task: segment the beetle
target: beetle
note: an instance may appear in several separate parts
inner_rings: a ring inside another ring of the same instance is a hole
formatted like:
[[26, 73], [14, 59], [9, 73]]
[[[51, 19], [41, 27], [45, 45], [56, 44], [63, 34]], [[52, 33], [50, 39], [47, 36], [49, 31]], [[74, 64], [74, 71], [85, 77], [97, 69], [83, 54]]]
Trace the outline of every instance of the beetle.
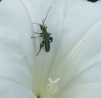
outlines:
[[48, 52], [50, 51], [50, 43], [53, 42], [53, 37], [49, 36], [52, 34], [50, 33], [48, 33], [47, 30], [47, 26], [44, 24], [47, 17], [49, 11], [50, 11], [51, 5], [48, 11], [44, 20], [42, 20], [42, 24], [34, 23], [32, 24], [36, 24], [39, 25], [41, 30], [42, 30], [42, 33], [38, 33], [36, 32], [34, 33], [41, 35], [36, 37], [30, 37], [33, 38], [43, 37], [43, 40], [40, 44], [40, 48], [38, 53], [36, 54], [38, 55], [42, 47], [45, 45], [45, 51]]

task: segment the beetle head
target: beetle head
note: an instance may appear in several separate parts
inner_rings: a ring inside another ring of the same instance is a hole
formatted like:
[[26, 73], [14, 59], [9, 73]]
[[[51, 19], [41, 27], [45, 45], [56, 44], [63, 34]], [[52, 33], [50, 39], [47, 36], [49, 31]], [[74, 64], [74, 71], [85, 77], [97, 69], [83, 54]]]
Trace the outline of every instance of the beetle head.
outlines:
[[47, 28], [47, 26], [45, 25], [40, 25], [41, 30], [46, 30]]

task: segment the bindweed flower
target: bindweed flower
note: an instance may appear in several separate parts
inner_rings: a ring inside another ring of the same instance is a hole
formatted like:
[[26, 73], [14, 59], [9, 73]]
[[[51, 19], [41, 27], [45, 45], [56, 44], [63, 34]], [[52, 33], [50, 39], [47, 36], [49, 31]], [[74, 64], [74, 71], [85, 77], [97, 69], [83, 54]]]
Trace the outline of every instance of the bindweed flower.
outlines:
[[[44, 0], [2, 0], [0, 3], [0, 98], [101, 98], [101, 19], [101, 0], [95, 3], [89, 2], [85, 0]], [[51, 46], [50, 50], [47, 54], [44, 47], [41, 50], [38, 56], [36, 56], [40, 48], [40, 44], [43, 40], [43, 38], [38, 38], [32, 39], [33, 36], [38, 36], [34, 32], [42, 33], [39, 26], [32, 23], [42, 23], [42, 21], [45, 17], [48, 10], [51, 5], [51, 9], [49, 13], [45, 22], [45, 25], [47, 25], [47, 31], [52, 34], [53, 40], [54, 41], [50, 44]]]

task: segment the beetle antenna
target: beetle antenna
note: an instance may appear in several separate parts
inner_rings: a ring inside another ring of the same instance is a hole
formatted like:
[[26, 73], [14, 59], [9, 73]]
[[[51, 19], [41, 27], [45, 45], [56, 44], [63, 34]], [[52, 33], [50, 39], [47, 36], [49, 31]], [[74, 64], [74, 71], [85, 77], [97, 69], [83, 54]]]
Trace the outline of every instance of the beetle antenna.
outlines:
[[49, 12], [51, 8], [51, 5], [48, 11], [44, 20], [43, 21], [43, 26], [44, 24], [46, 19]]

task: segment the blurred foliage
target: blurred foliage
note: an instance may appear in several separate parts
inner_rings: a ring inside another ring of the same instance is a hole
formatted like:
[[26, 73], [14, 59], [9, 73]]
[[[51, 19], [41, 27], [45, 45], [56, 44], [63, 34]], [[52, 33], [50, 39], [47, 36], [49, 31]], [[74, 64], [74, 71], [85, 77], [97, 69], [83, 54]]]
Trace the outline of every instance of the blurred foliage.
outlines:
[[97, 0], [87, 0], [93, 2], [99, 1]]

